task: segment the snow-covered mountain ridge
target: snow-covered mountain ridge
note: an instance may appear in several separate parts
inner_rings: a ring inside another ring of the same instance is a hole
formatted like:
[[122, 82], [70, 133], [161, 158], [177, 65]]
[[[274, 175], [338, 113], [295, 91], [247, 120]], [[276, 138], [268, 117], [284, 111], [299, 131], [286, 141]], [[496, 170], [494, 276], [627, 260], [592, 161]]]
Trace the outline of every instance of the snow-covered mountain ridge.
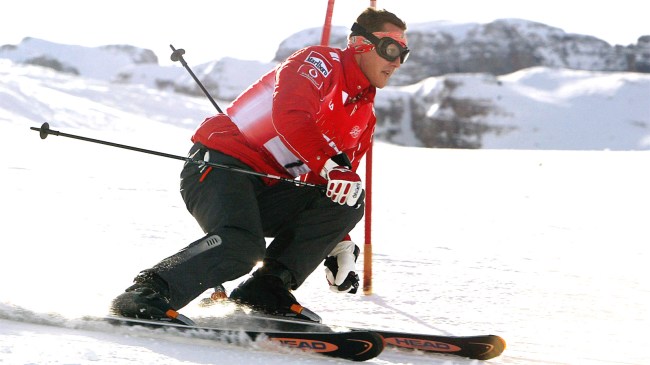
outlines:
[[[650, 35], [640, 35], [636, 44], [613, 46], [602, 40], [592, 36], [566, 33], [561, 29], [539, 23], [520, 19], [502, 19], [485, 24], [471, 23], [429, 22], [408, 25], [409, 45], [412, 51], [409, 61], [391, 81], [393, 85], [409, 85], [428, 77], [456, 73], [487, 73], [495, 75], [507, 74], [526, 68], [540, 66], [581, 70], [650, 73]], [[27, 37], [19, 45], [5, 45], [0, 47], [0, 58], [7, 58], [19, 63], [36, 64], [67, 72], [131, 83], [143, 83], [157, 87], [173, 86], [178, 90], [197, 94], [201, 93], [192, 80], [176, 67], [164, 67], [158, 72], [152, 71], [152, 66], [158, 66], [158, 58], [153, 52], [126, 45], [114, 45], [92, 48], [57, 44]], [[237, 81], [228, 79], [254, 79], [300, 48], [320, 42], [321, 28], [310, 28], [295, 33], [280, 44], [274, 60], [270, 63], [236, 60], [228, 57], [197, 66], [197, 74], [211, 79], [214, 85], [226, 84], [225, 88], [213, 91], [221, 98], [231, 100], [234, 96], [229, 88], [233, 82], [248, 85], [245, 80]], [[349, 29], [339, 26], [332, 29], [330, 41], [331, 46], [345, 47]], [[101, 67], [86, 62], [93, 52], [103, 55]], [[244, 70], [256, 69], [257, 72], [238, 72], [240, 63], [244, 63]], [[187, 60], [191, 65], [191, 49]]]
[[[409, 25], [409, 41], [414, 54], [395, 77], [396, 82], [378, 93], [376, 109], [378, 120], [377, 139], [402, 145], [432, 147], [548, 149], [618, 149], [629, 150], [650, 148], [650, 75], [645, 65], [650, 58], [650, 36], [641, 36], [636, 45], [613, 47], [595, 37], [567, 34], [559, 29], [527, 21], [511, 19], [482, 24], [425, 23]], [[27, 37], [18, 45], [0, 46], [0, 58], [10, 59], [0, 66], [5, 74], [29, 76], [36, 68], [18, 66], [22, 64], [51, 68], [65, 78], [86, 80], [90, 83], [104, 82], [108, 88], [131, 85], [150, 89], [152, 93], [176, 92], [205, 98], [195, 83], [181, 65], [160, 66], [154, 52], [129, 46], [107, 46], [93, 48], [59, 44]], [[191, 67], [213, 96], [224, 105], [276, 64], [225, 58]], [[319, 42], [320, 29], [314, 28], [298, 32], [278, 46], [277, 60], [296, 49]], [[0, 86], [9, 97], [0, 102], [6, 110], [29, 110], [29, 101], [20, 98], [12, 99], [20, 79], [6, 78]], [[341, 26], [332, 30], [332, 45], [342, 46], [348, 31]], [[5, 119], [24, 118], [24, 114], [12, 117], [10, 112]], [[185, 57], [191, 64], [191, 49]], [[184, 120], [181, 124], [197, 125]]]
[[[487, 73], [495, 75], [507, 74], [526, 68], [540, 66], [595, 71], [635, 72], [650, 73], [650, 35], [640, 36], [635, 44], [624, 46], [610, 44], [593, 36], [567, 33], [560, 29], [536, 22], [518, 19], [500, 19], [486, 24], [470, 23], [429, 22], [409, 25], [407, 32], [411, 54], [408, 61], [391, 81], [393, 85], [405, 85], [414, 83], [431, 76], [438, 76], [453, 73]], [[301, 47], [319, 42], [321, 29], [313, 28], [298, 33], [281, 43], [274, 60], [279, 61]], [[330, 44], [340, 47], [345, 47], [349, 30], [344, 27], [333, 27]]]

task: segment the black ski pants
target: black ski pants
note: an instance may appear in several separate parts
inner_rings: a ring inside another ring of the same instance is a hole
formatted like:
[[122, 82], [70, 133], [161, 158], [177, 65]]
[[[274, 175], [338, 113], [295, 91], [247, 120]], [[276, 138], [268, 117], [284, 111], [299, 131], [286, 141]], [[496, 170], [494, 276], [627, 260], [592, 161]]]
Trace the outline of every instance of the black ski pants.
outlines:
[[[356, 208], [332, 202], [320, 189], [312, 187], [300, 187], [289, 183], [279, 182], [269, 186], [259, 177], [238, 172], [215, 168], [206, 173], [208, 167], [186, 162], [181, 174], [181, 194], [186, 206], [206, 235], [175, 254], [163, 260], [152, 269], [169, 284], [171, 305], [176, 309], [180, 309], [206, 290], [219, 284], [236, 279], [250, 272], [256, 264], [264, 259], [272, 259], [284, 265], [293, 276], [293, 289], [299, 287], [333, 249], [355, 226], [362, 219], [364, 211], [363, 205]], [[209, 150], [209, 161], [216, 163], [251, 170], [248, 166], [234, 158], [214, 150]], [[208, 149], [196, 143], [190, 151], [190, 156], [202, 160]], [[265, 237], [273, 237], [267, 249]]]

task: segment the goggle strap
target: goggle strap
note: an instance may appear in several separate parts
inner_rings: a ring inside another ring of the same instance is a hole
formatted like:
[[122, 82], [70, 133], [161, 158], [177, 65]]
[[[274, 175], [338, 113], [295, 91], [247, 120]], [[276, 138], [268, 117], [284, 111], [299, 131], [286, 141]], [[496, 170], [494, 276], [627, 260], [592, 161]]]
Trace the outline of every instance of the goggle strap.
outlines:
[[355, 22], [352, 27], [351, 29], [352, 33], [352, 35], [358, 35], [362, 36], [370, 41], [374, 44], [378, 44], [379, 42], [379, 38], [372, 34], [359, 24]]

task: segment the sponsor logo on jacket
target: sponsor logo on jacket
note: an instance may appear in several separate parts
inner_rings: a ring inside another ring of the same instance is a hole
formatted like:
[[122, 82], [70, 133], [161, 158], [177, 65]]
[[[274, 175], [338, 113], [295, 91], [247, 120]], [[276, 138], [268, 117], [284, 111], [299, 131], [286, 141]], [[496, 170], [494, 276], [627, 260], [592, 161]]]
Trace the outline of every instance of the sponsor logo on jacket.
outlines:
[[328, 77], [330, 71], [331, 65], [326, 61], [324, 56], [317, 52], [311, 52], [306, 59], [305, 62], [314, 66], [314, 68], [320, 72], [324, 77]]
[[328, 60], [328, 59], [318, 52], [312, 51], [305, 59], [303, 64], [298, 68], [298, 73], [312, 82], [312, 83], [317, 89], [321, 89], [324, 82], [324, 78], [328, 77], [331, 72], [332, 66]]

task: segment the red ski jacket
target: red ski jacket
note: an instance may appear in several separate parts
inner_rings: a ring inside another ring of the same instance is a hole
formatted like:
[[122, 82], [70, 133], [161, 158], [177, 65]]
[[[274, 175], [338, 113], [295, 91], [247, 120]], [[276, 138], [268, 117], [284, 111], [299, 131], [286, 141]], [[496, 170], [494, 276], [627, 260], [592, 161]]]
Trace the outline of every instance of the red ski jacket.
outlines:
[[[349, 48], [344, 50], [320, 46], [311, 46], [298, 51], [261, 78], [233, 101], [226, 109], [226, 115], [220, 114], [205, 120], [192, 136], [192, 141], [234, 157], [259, 172], [290, 178], [300, 177], [305, 181], [319, 184], [325, 182], [318, 174], [329, 158], [342, 152], [348, 156], [355, 171], [370, 145], [376, 122], [373, 106], [376, 90], [369, 82], [354, 59], [354, 51]], [[275, 182], [267, 180], [268, 185]]]

